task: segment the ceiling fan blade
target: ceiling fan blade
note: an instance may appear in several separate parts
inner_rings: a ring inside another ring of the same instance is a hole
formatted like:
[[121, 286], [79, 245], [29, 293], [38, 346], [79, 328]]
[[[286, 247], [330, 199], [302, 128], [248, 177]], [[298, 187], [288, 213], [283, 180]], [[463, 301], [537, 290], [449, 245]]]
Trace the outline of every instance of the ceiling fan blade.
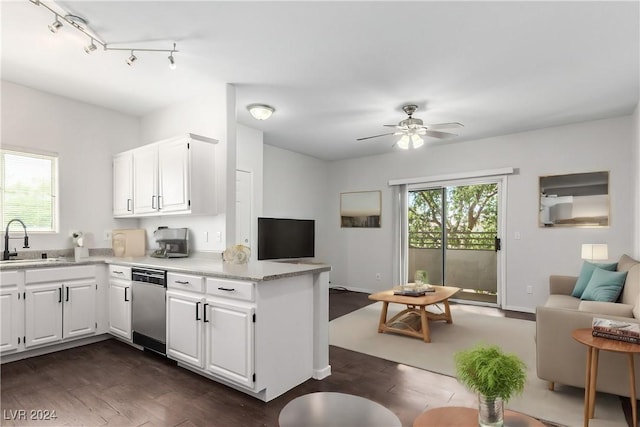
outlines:
[[357, 141], [360, 141], [374, 138], [391, 135], [395, 134], [393, 133], [385, 133], [387, 134], [382, 134], [366, 137], [361, 138], [357, 138]]
[[382, 125], [386, 127], [391, 127], [401, 129], [407, 129], [407, 127], [406, 126], [396, 125]]
[[430, 124], [424, 126], [430, 130], [458, 128], [464, 127], [464, 125], [458, 122], [450, 122], [452, 123], [448, 123]]
[[459, 135], [445, 132], [427, 130], [425, 133], [426, 136], [442, 139], [454, 137]]

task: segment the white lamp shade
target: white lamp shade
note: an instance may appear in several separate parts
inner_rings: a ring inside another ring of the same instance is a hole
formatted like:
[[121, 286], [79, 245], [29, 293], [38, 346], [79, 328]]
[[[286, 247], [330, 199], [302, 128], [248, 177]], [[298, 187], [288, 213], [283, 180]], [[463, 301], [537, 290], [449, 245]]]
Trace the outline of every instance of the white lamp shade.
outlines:
[[583, 244], [581, 250], [581, 258], [587, 260], [608, 260], [608, 244]]

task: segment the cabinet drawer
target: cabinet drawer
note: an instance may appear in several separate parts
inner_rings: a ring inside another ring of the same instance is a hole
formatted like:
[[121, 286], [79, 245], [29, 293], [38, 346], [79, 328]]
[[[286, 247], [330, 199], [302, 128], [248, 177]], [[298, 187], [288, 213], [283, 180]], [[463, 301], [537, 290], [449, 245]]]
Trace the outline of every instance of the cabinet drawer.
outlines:
[[178, 289], [195, 292], [203, 292], [204, 288], [204, 277], [185, 274], [180, 274], [168, 272], [167, 275], [167, 287], [171, 289]]
[[109, 276], [115, 278], [119, 278], [125, 280], [131, 280], [131, 267], [125, 266], [115, 265], [111, 265], [110, 263], [109, 268]]
[[254, 301], [254, 283], [214, 278], [206, 278], [206, 290], [207, 294], [223, 297], [239, 299], [249, 301]]

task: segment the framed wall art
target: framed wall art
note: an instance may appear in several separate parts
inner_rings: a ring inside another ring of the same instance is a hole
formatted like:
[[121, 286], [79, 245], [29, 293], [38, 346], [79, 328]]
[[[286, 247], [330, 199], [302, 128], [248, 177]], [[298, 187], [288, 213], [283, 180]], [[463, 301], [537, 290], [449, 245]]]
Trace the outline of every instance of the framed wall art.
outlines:
[[340, 194], [340, 206], [341, 228], [381, 228], [381, 191], [363, 191], [361, 192], [346, 192]]

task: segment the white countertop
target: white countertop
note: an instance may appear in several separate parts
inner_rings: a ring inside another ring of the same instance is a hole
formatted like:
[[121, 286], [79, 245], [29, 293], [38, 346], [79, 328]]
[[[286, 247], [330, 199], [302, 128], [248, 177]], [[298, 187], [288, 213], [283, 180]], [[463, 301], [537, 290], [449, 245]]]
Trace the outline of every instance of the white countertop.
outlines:
[[237, 265], [224, 262], [218, 257], [196, 255], [184, 258], [156, 258], [148, 256], [142, 257], [115, 257], [93, 256], [76, 261], [71, 258], [60, 258], [53, 260], [36, 260], [14, 261], [0, 264], [0, 271], [61, 267], [102, 263], [163, 269], [172, 272], [260, 282], [301, 275], [318, 273], [331, 270], [330, 266], [326, 264], [299, 263], [293, 262], [251, 261], [247, 264]]

